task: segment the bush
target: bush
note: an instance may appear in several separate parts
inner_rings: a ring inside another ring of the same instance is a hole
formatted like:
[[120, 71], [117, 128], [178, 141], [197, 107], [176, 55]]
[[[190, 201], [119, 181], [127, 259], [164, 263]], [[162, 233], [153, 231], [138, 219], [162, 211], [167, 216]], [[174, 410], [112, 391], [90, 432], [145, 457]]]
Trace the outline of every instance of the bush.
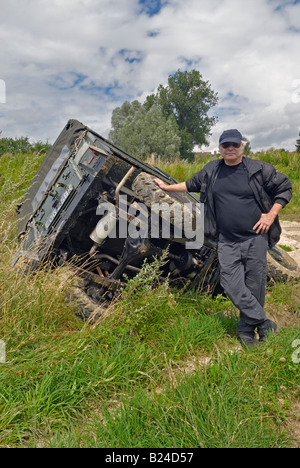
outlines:
[[16, 154], [22, 153], [26, 153], [30, 151], [34, 151], [39, 152], [41, 151], [46, 152], [50, 149], [51, 145], [47, 142], [43, 143], [40, 141], [31, 144], [28, 137], [21, 137], [19, 138], [0, 138], [0, 156], [7, 153]]

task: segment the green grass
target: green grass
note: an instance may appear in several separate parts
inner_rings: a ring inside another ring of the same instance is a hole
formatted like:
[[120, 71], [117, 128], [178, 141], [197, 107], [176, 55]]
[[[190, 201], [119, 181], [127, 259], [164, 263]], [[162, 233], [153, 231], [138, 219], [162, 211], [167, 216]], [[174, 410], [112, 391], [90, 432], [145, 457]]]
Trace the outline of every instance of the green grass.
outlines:
[[0, 447], [141, 447], [145, 448], [182, 447], [288, 447], [293, 443], [289, 425], [299, 396], [299, 363], [292, 359], [294, 341], [300, 338], [299, 325], [300, 284], [277, 284], [268, 288], [267, 309], [293, 317], [293, 321], [286, 319], [278, 334], [270, 338], [266, 344], [250, 351], [240, 349], [236, 335], [237, 313], [227, 298], [219, 296], [214, 299], [207, 295], [200, 295], [193, 291], [174, 291], [166, 280], [163, 284], [157, 280], [163, 258], [142, 270], [141, 274], [128, 282], [120, 301], [114, 305], [108, 318], [96, 326], [82, 322], [74, 313], [73, 305], [65, 303], [65, 291], [72, 282], [72, 275], [67, 266], [53, 270], [49, 268], [25, 278], [10, 267], [11, 258], [17, 248], [15, 208], [42, 158], [31, 153], [15, 157], [3, 155], [0, 160], [0, 197], [2, 241], [0, 251], [0, 339], [6, 343], [6, 363], [0, 363]]

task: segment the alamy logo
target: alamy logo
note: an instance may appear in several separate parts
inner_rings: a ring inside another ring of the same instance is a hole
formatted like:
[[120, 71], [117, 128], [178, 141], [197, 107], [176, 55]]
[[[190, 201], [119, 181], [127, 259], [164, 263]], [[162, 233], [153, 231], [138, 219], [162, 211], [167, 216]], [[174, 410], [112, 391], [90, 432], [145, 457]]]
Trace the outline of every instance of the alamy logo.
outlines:
[[0, 103], [5, 104], [6, 102], [6, 85], [4, 80], [0, 79]]
[[294, 104], [300, 103], [300, 79], [295, 79], [292, 83], [292, 87], [296, 89], [295, 90], [292, 94], [292, 103], [296, 103]]
[[95, 214], [102, 217], [96, 226], [90, 237], [97, 244], [101, 244], [107, 237], [112, 238], [126, 239], [129, 235], [132, 238], [168, 239], [171, 237], [178, 239], [184, 239], [187, 249], [198, 249], [203, 245], [204, 237], [204, 224], [203, 207], [201, 203], [183, 203], [185, 204], [176, 203], [171, 206], [167, 203], [162, 202], [158, 203], [152, 203], [150, 208], [140, 202], [135, 202], [128, 205], [126, 195], [120, 195], [116, 206], [108, 202], [100, 203]]
[[6, 343], [2, 340], [0, 340], [0, 364], [6, 362]]
[[300, 362], [300, 339], [297, 339], [293, 341], [292, 346], [294, 348], [296, 348], [292, 355], [292, 362], [299, 364]]

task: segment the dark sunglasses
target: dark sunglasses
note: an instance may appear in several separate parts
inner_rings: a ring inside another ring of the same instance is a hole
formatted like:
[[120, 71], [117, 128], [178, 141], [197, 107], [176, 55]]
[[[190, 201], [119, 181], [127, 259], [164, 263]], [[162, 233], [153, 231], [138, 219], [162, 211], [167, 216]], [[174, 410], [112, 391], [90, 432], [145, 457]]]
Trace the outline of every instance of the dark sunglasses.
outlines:
[[225, 149], [230, 148], [228, 147], [233, 146], [235, 148], [240, 148], [241, 144], [242, 143], [226, 142], [220, 145]]

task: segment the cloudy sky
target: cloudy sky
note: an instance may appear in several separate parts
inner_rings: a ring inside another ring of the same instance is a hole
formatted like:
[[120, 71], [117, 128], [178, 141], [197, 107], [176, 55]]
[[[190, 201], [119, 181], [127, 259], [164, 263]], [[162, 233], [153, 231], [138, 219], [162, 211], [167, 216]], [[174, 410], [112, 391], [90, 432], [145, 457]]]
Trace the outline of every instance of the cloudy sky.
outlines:
[[230, 128], [237, 128], [250, 140], [252, 149], [257, 150], [273, 147], [294, 150], [300, 129], [300, 0], [54, 0], [0, 0], [0, 128], [2, 136], [15, 137], [23, 136], [53, 143], [69, 119], [76, 118], [107, 138], [110, 127], [112, 110], [126, 101], [139, 100], [143, 102], [147, 95], [153, 93], [159, 84], [166, 84], [169, 75], [177, 71], [197, 69], [218, 95], [220, 103], [210, 111], [218, 117], [218, 123], [213, 127], [208, 150], [215, 150], [221, 131]]

